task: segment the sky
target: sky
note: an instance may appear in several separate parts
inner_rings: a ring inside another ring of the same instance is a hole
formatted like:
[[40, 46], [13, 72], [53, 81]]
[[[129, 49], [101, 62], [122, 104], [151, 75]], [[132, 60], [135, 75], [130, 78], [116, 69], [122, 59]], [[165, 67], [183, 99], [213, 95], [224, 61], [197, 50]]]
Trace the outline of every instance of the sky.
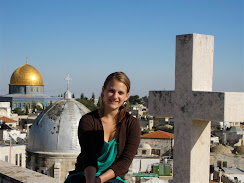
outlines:
[[30, 64], [39, 70], [42, 75], [45, 87], [45, 95], [56, 96], [66, 91], [67, 84], [64, 78], [69, 74], [72, 79], [69, 86], [70, 91], [74, 93], [76, 98], [82, 93], [89, 98], [94, 91], [95, 98], [99, 97], [104, 80], [111, 73], [117, 71], [124, 71], [131, 80], [131, 95], [148, 96], [148, 92], [152, 90], [174, 90], [175, 76], [175, 40], [177, 35], [196, 33], [214, 35], [214, 56], [213, 91], [221, 91], [244, 92], [244, 0], [206, 0], [202, 1], [188, 0], [93, 0], [86, 1], [82, 0], [72, 0], [68, 1], [60, 0], [0, 0], [0, 95], [7, 94], [11, 75], [17, 68], [26, 63], [27, 56]]

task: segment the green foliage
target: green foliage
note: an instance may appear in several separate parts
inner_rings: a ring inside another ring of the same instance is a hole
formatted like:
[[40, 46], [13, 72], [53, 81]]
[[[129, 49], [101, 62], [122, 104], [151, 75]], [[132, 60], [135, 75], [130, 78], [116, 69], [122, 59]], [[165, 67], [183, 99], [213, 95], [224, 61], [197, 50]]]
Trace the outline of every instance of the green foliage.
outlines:
[[141, 131], [141, 135], [145, 134], [150, 132], [152, 130], [147, 129], [143, 129], [145, 130]]
[[76, 95], [72, 94], [72, 98], [75, 98], [75, 96]]
[[25, 107], [25, 114], [27, 115], [29, 113], [29, 109], [27, 104]]
[[169, 128], [166, 126], [159, 126], [155, 128], [155, 132], [157, 130], [165, 131], [170, 133], [174, 133], [174, 126], [173, 128]]
[[87, 97], [86, 98], [82, 92], [80, 98], [81, 99], [76, 99], [76, 100], [84, 105], [90, 110], [92, 111], [98, 108], [99, 107], [94, 104], [95, 98], [95, 96], [93, 92], [92, 97], [93, 98], [89, 99]]
[[140, 104], [141, 104], [141, 100], [138, 95], [133, 95], [135, 96], [130, 96], [129, 98], [129, 102], [131, 105]]
[[35, 111], [37, 107], [36, 102], [32, 102], [31, 106], [32, 110], [32, 112], [36, 112]]
[[81, 92], [80, 99], [84, 99], [84, 94], [82, 93]]
[[26, 112], [19, 107], [18, 107], [14, 109], [13, 112], [14, 113], [20, 115], [24, 115], [25, 113]]

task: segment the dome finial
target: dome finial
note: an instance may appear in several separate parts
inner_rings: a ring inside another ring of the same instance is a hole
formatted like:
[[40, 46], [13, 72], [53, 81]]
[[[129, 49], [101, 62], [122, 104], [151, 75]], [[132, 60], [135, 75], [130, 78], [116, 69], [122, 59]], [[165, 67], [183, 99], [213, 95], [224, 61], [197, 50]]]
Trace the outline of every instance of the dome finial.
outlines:
[[64, 98], [67, 99], [72, 99], [72, 94], [69, 90], [69, 81], [73, 79], [69, 77], [69, 74], [66, 75], [68, 76], [64, 79], [67, 81], [67, 90], [64, 95]]
[[69, 90], [69, 81], [73, 79], [69, 77], [69, 74], [66, 75], [68, 76], [64, 79], [67, 80], [67, 90]]
[[26, 57], [26, 64], [28, 64], [28, 57]]

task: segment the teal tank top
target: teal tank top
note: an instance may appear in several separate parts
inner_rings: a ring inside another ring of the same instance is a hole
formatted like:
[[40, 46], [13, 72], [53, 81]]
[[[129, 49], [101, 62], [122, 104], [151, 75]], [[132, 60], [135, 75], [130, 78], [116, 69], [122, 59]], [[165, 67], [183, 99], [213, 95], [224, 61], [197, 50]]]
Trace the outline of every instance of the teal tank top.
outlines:
[[[104, 144], [102, 148], [101, 153], [98, 159], [98, 172], [96, 173], [96, 177], [97, 177], [106, 172], [110, 167], [115, 160], [117, 153], [117, 144], [118, 138], [116, 137], [112, 141], [108, 142], [105, 142], [104, 140]], [[77, 173], [68, 176], [66, 180], [71, 177], [77, 175], [85, 175], [84, 171]], [[116, 179], [121, 181], [125, 183], [127, 183], [126, 181], [121, 178], [122, 177], [117, 176]]]
[[[118, 139], [117, 137], [112, 140], [113, 141], [107, 142], [104, 141], [103, 149], [102, 147], [100, 158], [99, 156], [98, 161], [98, 173], [97, 171], [96, 176], [99, 176], [104, 173], [110, 168], [112, 164], [115, 160], [117, 153], [117, 143]], [[125, 183], [127, 182], [118, 176], [115, 178], [117, 179]]]

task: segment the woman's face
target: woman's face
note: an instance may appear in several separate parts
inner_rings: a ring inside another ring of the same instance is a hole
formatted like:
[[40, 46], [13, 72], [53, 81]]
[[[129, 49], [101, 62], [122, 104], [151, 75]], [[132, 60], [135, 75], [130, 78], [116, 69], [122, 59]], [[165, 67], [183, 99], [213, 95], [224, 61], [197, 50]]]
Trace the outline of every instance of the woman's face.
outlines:
[[102, 91], [104, 98], [104, 104], [105, 108], [113, 110], [118, 110], [121, 105], [123, 105], [123, 102], [127, 100], [129, 96], [129, 93], [127, 93], [127, 88], [125, 84], [115, 79], [114, 79], [107, 83], [107, 85], [105, 89], [103, 86]]

